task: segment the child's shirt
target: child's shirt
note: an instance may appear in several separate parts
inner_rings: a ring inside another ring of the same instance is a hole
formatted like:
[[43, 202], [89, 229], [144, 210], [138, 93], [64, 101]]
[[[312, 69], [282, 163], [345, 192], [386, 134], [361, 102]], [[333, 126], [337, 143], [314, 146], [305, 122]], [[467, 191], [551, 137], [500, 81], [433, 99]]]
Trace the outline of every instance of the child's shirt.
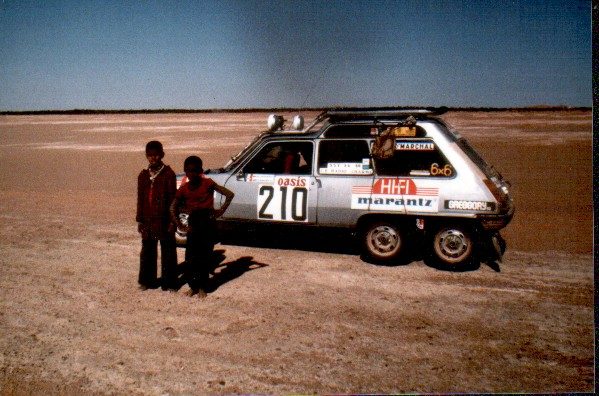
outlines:
[[200, 184], [194, 189], [190, 188], [190, 184], [186, 183], [180, 187], [176, 194], [177, 200], [181, 201], [181, 212], [190, 214], [197, 210], [213, 209], [214, 205], [214, 194], [216, 183], [211, 179], [207, 177], [202, 177]]
[[144, 224], [147, 228], [149, 233], [148, 238], [163, 239], [169, 235], [170, 214], [169, 209], [171, 203], [175, 196], [176, 190], [176, 176], [174, 172], [167, 164], [159, 172], [153, 176], [148, 169], [142, 170], [138, 177], [138, 191], [136, 221]]

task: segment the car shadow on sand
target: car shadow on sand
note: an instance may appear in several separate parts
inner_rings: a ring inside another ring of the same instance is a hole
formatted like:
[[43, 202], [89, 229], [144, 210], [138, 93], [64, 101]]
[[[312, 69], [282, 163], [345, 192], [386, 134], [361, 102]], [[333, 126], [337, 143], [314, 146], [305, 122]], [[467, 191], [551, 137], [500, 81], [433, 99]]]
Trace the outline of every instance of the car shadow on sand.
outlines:
[[221, 244], [274, 249], [280, 249], [342, 254], [359, 256], [361, 260], [369, 264], [380, 266], [404, 266], [420, 261], [429, 267], [442, 271], [453, 272], [464, 272], [477, 271], [484, 263], [496, 272], [500, 272], [499, 264], [493, 260], [474, 260], [469, 265], [453, 267], [437, 263], [428, 257], [423, 241], [410, 236], [403, 254], [398, 258], [389, 262], [378, 262], [362, 253], [361, 242], [350, 231], [339, 229], [315, 228], [285, 228], [274, 226], [268, 227], [228, 228], [219, 232]]
[[285, 228], [275, 225], [243, 228], [241, 227], [229, 227], [225, 230], [219, 232], [220, 240], [221, 244], [274, 249], [295, 250], [356, 255], [360, 255], [360, 247], [358, 242], [354, 236], [350, 232], [346, 230], [318, 228], [289, 227]]
[[360, 240], [348, 230], [331, 228], [306, 228], [302, 227], [284, 228], [274, 225], [270, 227], [246, 228], [229, 228], [225, 231], [220, 232], [220, 243], [227, 245], [245, 246], [262, 248], [306, 251], [359, 256], [361, 260], [372, 265], [387, 266], [400, 266], [407, 265], [416, 261], [422, 260], [422, 255], [412, 247], [408, 249], [398, 259], [384, 263], [378, 262], [363, 254]]

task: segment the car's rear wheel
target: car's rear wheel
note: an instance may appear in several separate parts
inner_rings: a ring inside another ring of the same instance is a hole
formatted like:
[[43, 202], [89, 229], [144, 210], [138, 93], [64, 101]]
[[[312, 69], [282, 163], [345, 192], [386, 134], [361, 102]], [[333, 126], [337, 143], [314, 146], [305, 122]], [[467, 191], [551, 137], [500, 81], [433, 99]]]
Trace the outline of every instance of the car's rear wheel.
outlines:
[[438, 263], [451, 268], [456, 268], [468, 266], [472, 262], [474, 247], [474, 242], [471, 231], [468, 227], [460, 225], [441, 226], [436, 230], [432, 238], [432, 251], [433, 257]]
[[400, 228], [395, 224], [387, 222], [373, 222], [365, 226], [362, 233], [362, 242], [366, 255], [377, 261], [383, 262], [390, 261], [397, 258], [401, 253], [403, 245], [403, 238]]

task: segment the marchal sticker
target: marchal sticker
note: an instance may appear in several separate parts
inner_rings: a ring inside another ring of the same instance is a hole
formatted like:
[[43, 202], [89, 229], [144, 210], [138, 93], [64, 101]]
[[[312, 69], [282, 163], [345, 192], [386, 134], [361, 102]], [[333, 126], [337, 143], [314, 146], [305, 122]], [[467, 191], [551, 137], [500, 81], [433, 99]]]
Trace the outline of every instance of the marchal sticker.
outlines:
[[395, 148], [396, 151], [434, 151], [435, 147], [433, 142], [411, 141], [407, 141], [401, 140], [403, 141], [396, 141]]

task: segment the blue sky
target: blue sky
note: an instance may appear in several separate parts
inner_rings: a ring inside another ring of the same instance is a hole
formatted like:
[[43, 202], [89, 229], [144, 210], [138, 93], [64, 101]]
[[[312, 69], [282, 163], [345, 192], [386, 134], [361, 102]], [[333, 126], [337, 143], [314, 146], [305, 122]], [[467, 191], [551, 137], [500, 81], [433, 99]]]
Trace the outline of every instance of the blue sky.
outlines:
[[591, 4], [590, 0], [552, 1], [226, 1], [42, 1], [0, 0], [0, 110], [202, 108], [364, 106], [479, 106], [504, 107], [546, 104], [551, 105], [592, 106]]

